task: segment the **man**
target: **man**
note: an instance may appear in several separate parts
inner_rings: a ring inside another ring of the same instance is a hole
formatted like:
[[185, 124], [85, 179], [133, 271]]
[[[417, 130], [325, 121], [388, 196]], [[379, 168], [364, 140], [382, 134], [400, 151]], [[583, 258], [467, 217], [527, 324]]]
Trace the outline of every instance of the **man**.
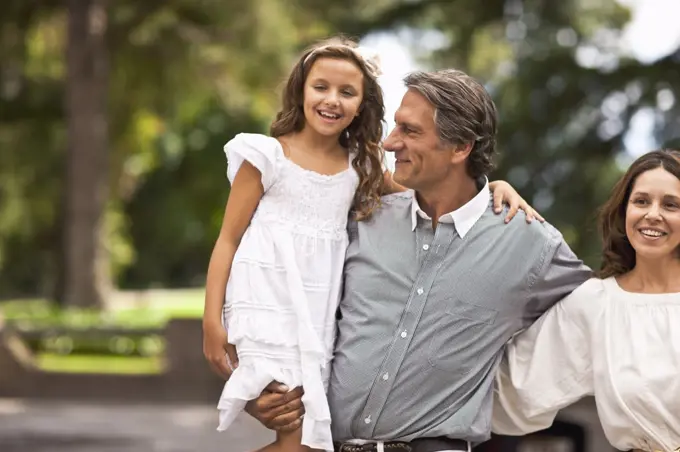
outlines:
[[[350, 242], [346, 258], [344, 296], [339, 309], [338, 336], [328, 392], [336, 450], [347, 452], [395, 450], [418, 452], [462, 451], [490, 437], [493, 380], [505, 343], [592, 275], [590, 270], [573, 254], [559, 232], [546, 223], [503, 222], [502, 217], [494, 215], [487, 178], [495, 151], [497, 113], [492, 99], [480, 84], [459, 70], [445, 70], [434, 72], [418, 72], [405, 77], [407, 91], [395, 116], [396, 126], [383, 145], [396, 156], [395, 182], [411, 190], [383, 198], [383, 204], [370, 221], [349, 224]], [[249, 403], [248, 412], [272, 429], [297, 428], [303, 411], [299, 388], [288, 393], [272, 384], [272, 391]]]

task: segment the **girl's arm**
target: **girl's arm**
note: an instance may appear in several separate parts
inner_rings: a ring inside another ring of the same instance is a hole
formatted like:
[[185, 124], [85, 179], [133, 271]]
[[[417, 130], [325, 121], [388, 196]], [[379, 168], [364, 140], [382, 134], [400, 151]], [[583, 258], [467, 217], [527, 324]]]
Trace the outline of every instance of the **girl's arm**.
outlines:
[[235, 253], [264, 192], [260, 171], [247, 161], [244, 161], [238, 171], [231, 186], [231, 190], [226, 206], [222, 226], [211, 256], [207, 274], [205, 302], [203, 318], [203, 347], [204, 355], [215, 372], [227, 380], [233, 371], [227, 362], [226, 355], [234, 368], [238, 363], [235, 347], [227, 343], [228, 337], [222, 323], [222, 311], [225, 298], [226, 287]]

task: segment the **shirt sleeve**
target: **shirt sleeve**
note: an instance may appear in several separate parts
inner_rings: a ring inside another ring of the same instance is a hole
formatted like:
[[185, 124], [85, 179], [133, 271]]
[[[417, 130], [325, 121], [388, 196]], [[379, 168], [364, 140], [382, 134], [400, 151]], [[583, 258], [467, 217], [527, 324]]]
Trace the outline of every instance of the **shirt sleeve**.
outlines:
[[587, 395], [593, 394], [591, 339], [588, 326], [598, 315], [604, 295], [601, 279], [590, 279], [561, 302], [554, 306], [530, 327], [516, 336], [508, 343], [496, 377], [492, 426], [494, 433], [508, 435], [522, 435], [541, 430], [551, 426], [559, 410]]
[[592, 276], [592, 270], [581, 261], [574, 253], [558, 231], [547, 223], [543, 226], [552, 232], [550, 239], [546, 242], [543, 263], [534, 282], [529, 286], [529, 299], [525, 306], [522, 320], [524, 328], [528, 327], [540, 316], [556, 303], [569, 295]]
[[280, 148], [277, 140], [268, 136], [257, 134], [251, 134], [241, 133], [228, 142], [223, 148], [227, 158], [227, 177], [232, 184], [235, 177], [243, 162], [247, 161], [255, 167], [261, 174], [261, 178], [264, 191], [267, 191], [271, 186], [276, 178], [277, 158], [280, 152]]

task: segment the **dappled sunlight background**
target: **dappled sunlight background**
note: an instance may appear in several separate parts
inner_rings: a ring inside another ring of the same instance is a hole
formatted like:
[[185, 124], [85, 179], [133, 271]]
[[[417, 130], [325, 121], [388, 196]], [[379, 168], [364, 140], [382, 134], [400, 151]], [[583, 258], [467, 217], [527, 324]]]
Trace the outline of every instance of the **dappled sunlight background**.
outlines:
[[[380, 54], [388, 133], [404, 91], [402, 78], [412, 70], [448, 67], [460, 68], [483, 81], [498, 105], [500, 121], [498, 166], [491, 178], [507, 180], [563, 234], [573, 249], [591, 266], [598, 267], [600, 250], [593, 214], [631, 159], [656, 147], [680, 145], [679, 77], [680, 61], [680, 2], [673, 0], [567, 0], [539, 8], [542, 3], [510, 0], [440, 2], [277, 0], [234, 1], [133, 0], [68, 2], [8, 0], [0, 4], [0, 451], [123, 451], [246, 450], [267, 442], [271, 435], [245, 416], [232, 432], [217, 436], [215, 404], [222, 384], [202, 359], [201, 320], [207, 266], [229, 193], [223, 145], [239, 132], [266, 133], [278, 106], [282, 85], [299, 52], [312, 42], [335, 33], [346, 33]], [[588, 427], [591, 451], [606, 450], [592, 405], [585, 404], [564, 415]]]

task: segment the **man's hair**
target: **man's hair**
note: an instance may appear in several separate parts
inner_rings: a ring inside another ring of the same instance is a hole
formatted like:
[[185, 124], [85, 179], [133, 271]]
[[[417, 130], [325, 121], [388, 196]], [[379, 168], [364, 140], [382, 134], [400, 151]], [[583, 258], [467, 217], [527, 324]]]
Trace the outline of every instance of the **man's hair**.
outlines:
[[460, 70], [447, 69], [430, 72], [417, 71], [409, 74], [404, 80], [406, 86], [417, 91], [427, 99], [435, 108], [434, 120], [440, 140], [445, 145], [459, 145], [471, 143], [472, 149], [467, 160], [467, 171], [470, 177], [475, 178], [488, 175], [494, 167], [493, 159], [496, 145], [497, 117], [496, 107], [488, 92], [481, 84]]

